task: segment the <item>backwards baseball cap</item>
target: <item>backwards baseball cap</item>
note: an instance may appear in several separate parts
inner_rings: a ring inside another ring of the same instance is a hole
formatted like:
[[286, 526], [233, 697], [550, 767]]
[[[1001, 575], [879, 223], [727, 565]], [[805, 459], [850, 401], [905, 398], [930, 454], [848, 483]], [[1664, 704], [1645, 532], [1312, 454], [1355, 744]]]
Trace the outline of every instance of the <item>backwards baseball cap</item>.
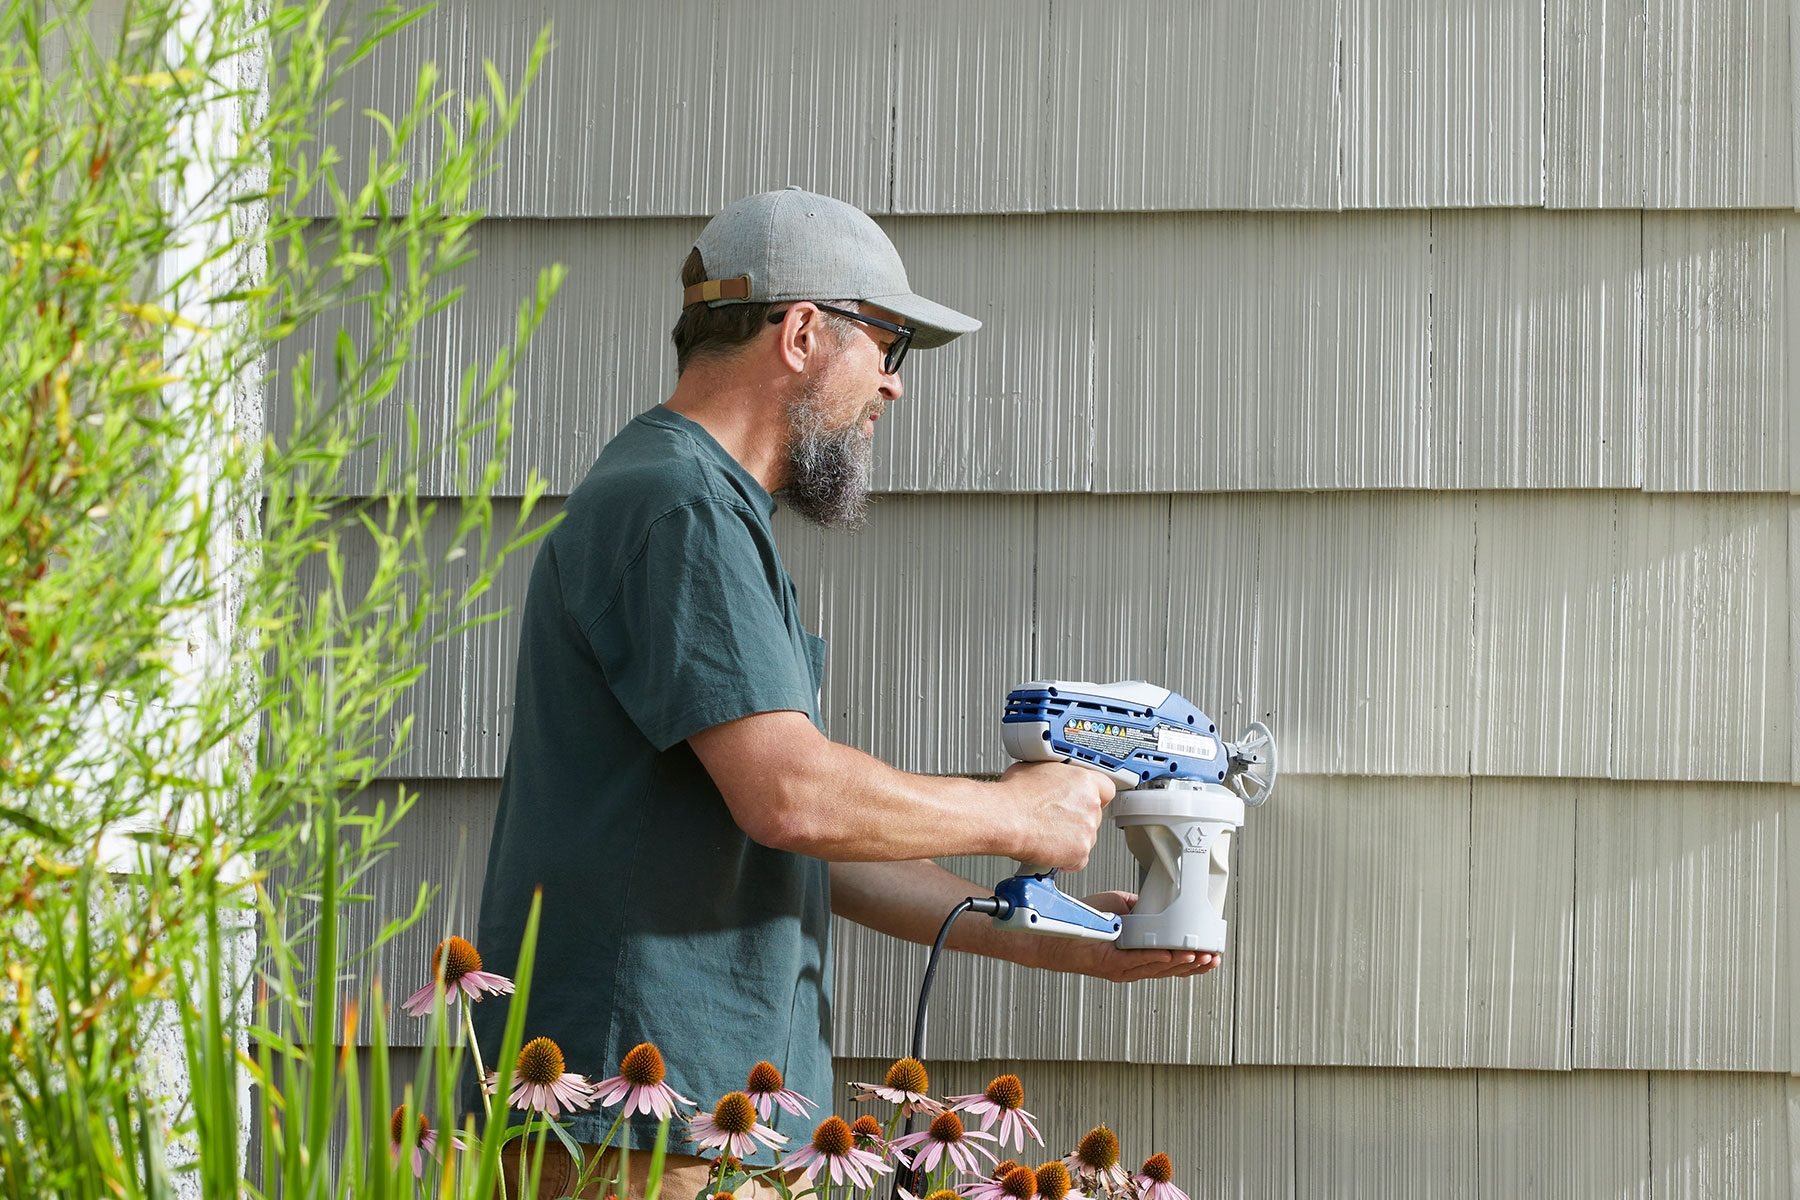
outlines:
[[938, 346], [980, 328], [980, 320], [913, 293], [897, 250], [879, 226], [862, 211], [847, 203], [796, 187], [753, 195], [727, 206], [706, 225], [695, 244], [710, 278], [685, 289], [683, 306], [703, 302], [714, 308], [729, 304], [834, 299], [865, 301], [889, 310], [917, 329], [912, 344], [920, 349]]

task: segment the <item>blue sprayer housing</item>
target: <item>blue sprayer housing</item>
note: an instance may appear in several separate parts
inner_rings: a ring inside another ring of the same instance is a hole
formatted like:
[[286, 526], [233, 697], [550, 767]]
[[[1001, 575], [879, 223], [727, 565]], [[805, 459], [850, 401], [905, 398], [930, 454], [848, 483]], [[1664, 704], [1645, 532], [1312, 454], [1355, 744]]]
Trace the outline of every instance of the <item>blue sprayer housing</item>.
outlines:
[[1092, 765], [1109, 773], [1124, 786], [1173, 779], [1222, 783], [1228, 770], [1228, 753], [1211, 718], [1177, 693], [1147, 684], [1127, 685], [1129, 694], [1121, 694], [1121, 685], [1109, 685], [1113, 694], [1093, 694], [1045, 683], [1027, 683], [1008, 695], [1001, 728], [1013, 757], [1025, 760], [1066, 760]]

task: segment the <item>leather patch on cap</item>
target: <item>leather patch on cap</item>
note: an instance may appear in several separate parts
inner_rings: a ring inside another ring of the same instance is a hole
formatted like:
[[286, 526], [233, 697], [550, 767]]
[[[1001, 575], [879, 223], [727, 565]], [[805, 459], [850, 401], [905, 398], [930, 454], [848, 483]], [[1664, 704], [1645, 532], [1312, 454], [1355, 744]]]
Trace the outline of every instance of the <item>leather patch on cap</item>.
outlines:
[[751, 278], [746, 274], [730, 278], [709, 280], [687, 287], [684, 291], [683, 306], [720, 299], [749, 300], [751, 292]]

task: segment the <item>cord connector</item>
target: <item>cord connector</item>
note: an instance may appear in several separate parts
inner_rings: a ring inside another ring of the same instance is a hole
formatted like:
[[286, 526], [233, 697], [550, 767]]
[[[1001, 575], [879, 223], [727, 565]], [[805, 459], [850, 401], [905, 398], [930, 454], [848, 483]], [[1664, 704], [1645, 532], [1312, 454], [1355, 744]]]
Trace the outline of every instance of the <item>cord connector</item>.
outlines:
[[1011, 914], [1013, 907], [1012, 903], [997, 896], [981, 898], [970, 897], [968, 901], [968, 911], [997, 918], [1003, 919]]

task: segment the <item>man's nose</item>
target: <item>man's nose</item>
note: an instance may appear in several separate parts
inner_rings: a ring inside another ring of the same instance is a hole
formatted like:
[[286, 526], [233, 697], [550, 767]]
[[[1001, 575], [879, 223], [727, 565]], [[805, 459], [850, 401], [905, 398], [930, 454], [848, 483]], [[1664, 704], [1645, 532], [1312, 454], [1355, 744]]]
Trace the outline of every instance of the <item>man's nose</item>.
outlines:
[[878, 391], [886, 403], [891, 403], [901, 398], [905, 389], [899, 374], [888, 374], [884, 373], [881, 377], [881, 382]]

